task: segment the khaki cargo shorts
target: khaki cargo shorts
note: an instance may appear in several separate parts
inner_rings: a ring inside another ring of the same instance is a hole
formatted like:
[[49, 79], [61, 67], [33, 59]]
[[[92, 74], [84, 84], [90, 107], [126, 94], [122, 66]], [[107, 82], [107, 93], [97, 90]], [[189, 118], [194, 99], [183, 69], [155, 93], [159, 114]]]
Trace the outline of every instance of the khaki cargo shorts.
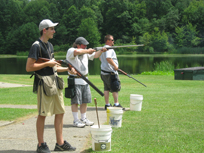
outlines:
[[46, 96], [43, 91], [43, 87], [44, 86], [40, 85], [38, 87], [37, 97], [38, 101], [38, 114], [42, 116], [52, 116], [54, 114], [61, 114], [65, 113], [65, 109], [64, 104], [63, 94], [62, 90], [58, 89], [57, 92], [57, 94], [52, 96]]
[[[110, 74], [108, 75], [101, 75], [103, 74], [100, 75], [104, 85], [104, 91], [110, 91], [112, 94], [112, 92], [116, 92], [117, 91], [113, 91], [111, 88], [111, 75]], [[117, 78], [119, 82], [120, 83], [119, 88], [117, 92], [119, 92], [121, 88], [121, 85], [120, 80], [118, 75], [117, 74]]]

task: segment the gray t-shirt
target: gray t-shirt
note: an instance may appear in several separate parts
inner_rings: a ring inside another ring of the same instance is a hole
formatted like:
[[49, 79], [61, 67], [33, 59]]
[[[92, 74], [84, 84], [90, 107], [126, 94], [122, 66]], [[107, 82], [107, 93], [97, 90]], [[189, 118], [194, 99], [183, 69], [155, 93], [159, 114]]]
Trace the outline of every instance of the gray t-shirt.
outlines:
[[[109, 49], [108, 51], [102, 53], [100, 57], [101, 63], [101, 70], [103, 70], [109, 72], [115, 72], [113, 73], [118, 74], [118, 72], [114, 70], [113, 66], [111, 65], [107, 62], [107, 58], [111, 58], [116, 65], [119, 66], [119, 65], [115, 51], [113, 49]], [[107, 75], [110, 73], [106, 73], [101, 71], [101, 74], [103, 75]], [[108, 45], [103, 46], [106, 47], [108, 47]]]

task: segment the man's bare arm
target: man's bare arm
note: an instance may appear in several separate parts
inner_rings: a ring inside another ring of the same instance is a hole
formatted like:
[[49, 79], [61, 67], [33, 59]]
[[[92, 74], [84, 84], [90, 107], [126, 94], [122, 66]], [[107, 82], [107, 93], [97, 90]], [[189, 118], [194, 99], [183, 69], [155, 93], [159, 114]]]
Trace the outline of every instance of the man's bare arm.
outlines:
[[74, 56], [85, 54], [91, 54], [96, 51], [97, 50], [95, 50], [91, 48], [87, 49], [75, 49], [74, 52]]
[[113, 66], [114, 68], [114, 70], [118, 70], [118, 66], [116, 65], [112, 59], [113, 58], [106, 58], [107, 62]]
[[102, 48], [102, 49], [96, 52], [94, 58], [99, 58], [102, 53], [107, 51], [107, 49], [106, 48]]

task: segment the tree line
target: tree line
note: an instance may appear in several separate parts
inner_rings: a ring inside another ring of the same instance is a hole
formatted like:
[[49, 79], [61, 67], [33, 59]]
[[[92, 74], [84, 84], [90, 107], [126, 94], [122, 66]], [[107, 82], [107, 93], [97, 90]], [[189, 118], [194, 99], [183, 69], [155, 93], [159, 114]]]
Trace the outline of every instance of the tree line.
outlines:
[[55, 47], [55, 51], [66, 51], [73, 43], [77, 37], [82, 36], [86, 38], [90, 43], [88, 47], [94, 47], [105, 44], [103, 39], [106, 34], [114, 35], [115, 40], [115, 44], [119, 45], [130, 44], [145, 44], [145, 47], [138, 47], [135, 51], [143, 53], [189, 53], [203, 53], [204, 41], [204, 0], [1, 0], [0, 7], [0, 43], [0, 54], [15, 54], [19, 51], [25, 52], [29, 50], [32, 44], [40, 35], [38, 28], [40, 21], [44, 19], [50, 19], [54, 22], [59, 22], [54, 37], [51, 41]]

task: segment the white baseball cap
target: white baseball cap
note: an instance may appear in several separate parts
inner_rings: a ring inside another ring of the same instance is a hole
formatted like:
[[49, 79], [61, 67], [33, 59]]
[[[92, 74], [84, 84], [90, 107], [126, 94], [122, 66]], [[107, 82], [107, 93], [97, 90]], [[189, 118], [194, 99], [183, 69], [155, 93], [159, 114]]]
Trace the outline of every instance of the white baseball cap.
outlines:
[[49, 19], [45, 19], [41, 21], [39, 25], [39, 29], [41, 32], [44, 28], [53, 27], [54, 27], [58, 25], [58, 23], [54, 23], [50, 20]]

